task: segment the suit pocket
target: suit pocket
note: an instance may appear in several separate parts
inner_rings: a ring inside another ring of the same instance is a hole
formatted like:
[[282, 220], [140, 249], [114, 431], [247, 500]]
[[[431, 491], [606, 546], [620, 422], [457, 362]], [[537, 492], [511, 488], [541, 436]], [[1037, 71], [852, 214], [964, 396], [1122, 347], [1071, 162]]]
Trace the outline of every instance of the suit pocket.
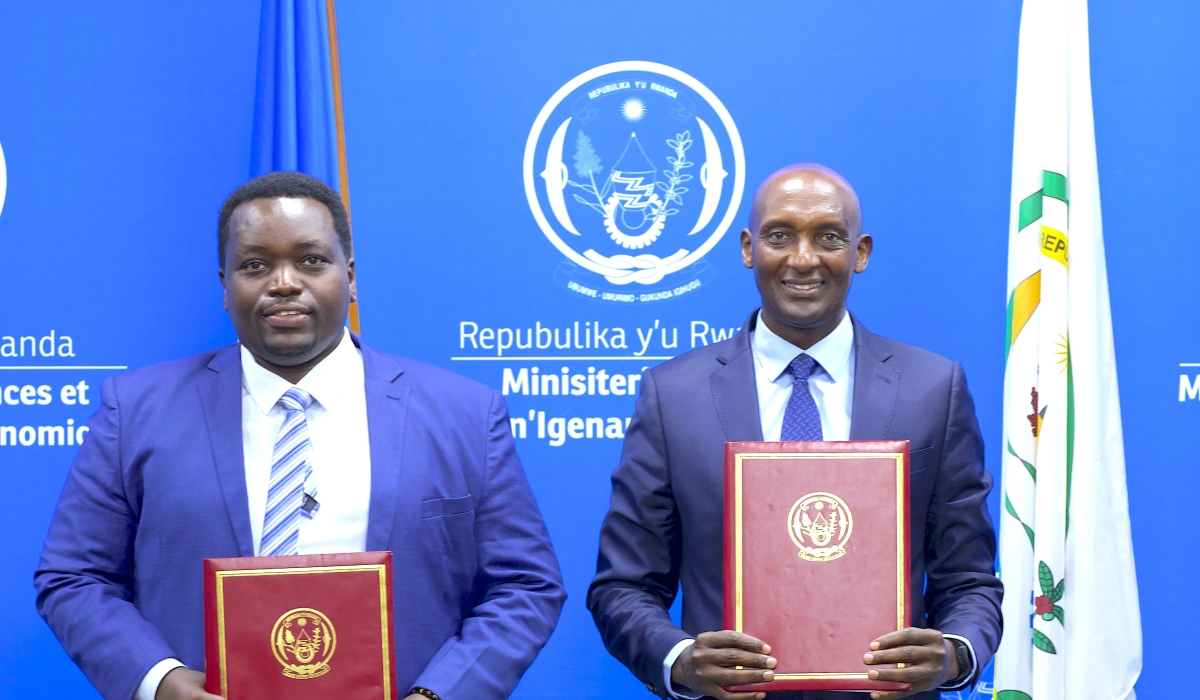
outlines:
[[459, 497], [427, 499], [421, 502], [421, 519], [427, 519], [459, 514], [471, 513], [473, 509], [472, 497], [469, 495]]

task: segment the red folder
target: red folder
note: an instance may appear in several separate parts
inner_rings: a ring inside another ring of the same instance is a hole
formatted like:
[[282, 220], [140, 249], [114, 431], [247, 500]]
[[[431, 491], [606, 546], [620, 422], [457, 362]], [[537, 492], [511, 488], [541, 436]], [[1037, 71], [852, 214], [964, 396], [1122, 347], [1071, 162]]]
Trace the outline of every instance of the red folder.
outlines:
[[264, 698], [362, 700], [393, 700], [398, 697], [394, 667], [391, 552], [210, 559], [204, 560], [206, 659], [206, 690], [230, 700], [260, 700]]
[[874, 638], [910, 626], [909, 586], [908, 441], [853, 441], [849, 442], [738, 442], [726, 444], [725, 480], [725, 522], [724, 627], [754, 636], [769, 644], [778, 663], [773, 682], [737, 687], [732, 690], [909, 690], [910, 684], [869, 680], [863, 658]]

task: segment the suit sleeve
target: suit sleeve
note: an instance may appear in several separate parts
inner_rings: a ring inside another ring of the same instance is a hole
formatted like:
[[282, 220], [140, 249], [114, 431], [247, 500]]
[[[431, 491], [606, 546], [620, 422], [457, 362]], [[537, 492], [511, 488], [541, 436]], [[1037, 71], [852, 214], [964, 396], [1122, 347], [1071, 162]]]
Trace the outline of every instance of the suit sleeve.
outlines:
[[485, 475], [482, 491], [475, 504], [475, 526], [478, 598], [470, 615], [463, 622], [460, 633], [446, 642], [413, 685], [429, 688], [445, 700], [501, 700], [509, 696], [554, 629], [566, 597], [558, 563], [539, 510], [515, 450], [506, 404], [500, 395], [494, 391], [487, 418]]
[[993, 572], [997, 541], [985, 501], [992, 485], [992, 477], [984, 468], [983, 443], [970, 394], [961, 365], [955, 362], [952, 372], [946, 430], [941, 461], [926, 525], [925, 552], [927, 579], [925, 606], [931, 627], [945, 633], [956, 634], [969, 639], [977, 657], [975, 680], [988, 663], [998, 645], [1002, 626], [1001, 612], [1002, 584]]
[[663, 670], [664, 658], [680, 641], [691, 637], [672, 622], [667, 614], [678, 590], [682, 549], [680, 518], [670, 483], [666, 445], [654, 375], [646, 371], [634, 415], [626, 435], [620, 463], [612, 475], [611, 506], [602, 526], [596, 576], [591, 584], [587, 602], [608, 651], [660, 697], [668, 697]]
[[50, 527], [34, 579], [37, 608], [71, 658], [106, 700], [130, 700], [144, 676], [156, 663], [177, 655], [156, 628], [144, 619], [134, 604], [133, 549], [138, 523], [136, 489], [127, 478], [121, 455], [121, 418], [116, 386], [111, 378], [103, 384], [101, 406], [90, 419], [88, 433], [71, 468]]

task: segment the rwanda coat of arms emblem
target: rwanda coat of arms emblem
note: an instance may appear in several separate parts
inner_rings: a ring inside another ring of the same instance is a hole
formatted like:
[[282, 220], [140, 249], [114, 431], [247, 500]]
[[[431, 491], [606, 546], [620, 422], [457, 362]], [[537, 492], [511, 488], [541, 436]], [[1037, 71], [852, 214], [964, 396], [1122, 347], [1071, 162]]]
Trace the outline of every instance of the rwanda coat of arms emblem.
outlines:
[[798, 556], [806, 561], [821, 562], [836, 560], [846, 554], [845, 546], [853, 532], [853, 516], [847, 504], [838, 496], [825, 492], [814, 492], [801, 497], [791, 508], [788, 519], [788, 531], [794, 543], [799, 549]]
[[[535, 219], [543, 233], [570, 262], [568, 288], [595, 297], [597, 287], [610, 291], [601, 297], [615, 301], [656, 300], [664, 296], [644, 293], [685, 286], [703, 275], [698, 262], [724, 235], [736, 214], [744, 188], [744, 157], [740, 136], [726, 108], [708, 88], [684, 72], [658, 63], [627, 61], [601, 66], [579, 75], [560, 89], [541, 110], [527, 140], [524, 162], [525, 193]], [[689, 278], [663, 282], [669, 275], [690, 270]]]
[[320, 677], [330, 671], [329, 662], [335, 651], [337, 638], [333, 625], [327, 616], [313, 608], [296, 608], [285, 613], [276, 621], [271, 633], [272, 646], [275, 657], [283, 667], [283, 675], [296, 679], [308, 679]]

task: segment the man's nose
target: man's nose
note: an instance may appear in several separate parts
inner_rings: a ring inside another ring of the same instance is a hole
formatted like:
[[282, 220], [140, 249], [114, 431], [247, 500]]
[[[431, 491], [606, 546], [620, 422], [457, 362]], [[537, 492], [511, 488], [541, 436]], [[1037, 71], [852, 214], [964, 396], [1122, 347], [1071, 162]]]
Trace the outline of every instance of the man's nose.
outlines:
[[809, 237], [805, 236], [799, 236], [788, 257], [788, 265], [797, 270], [808, 270], [816, 267], [819, 263], [819, 258], [815, 247]]
[[280, 265], [273, 270], [270, 279], [270, 283], [268, 289], [268, 293], [275, 296], [292, 296], [298, 294], [302, 291], [302, 287], [299, 282], [299, 275], [292, 265]]

